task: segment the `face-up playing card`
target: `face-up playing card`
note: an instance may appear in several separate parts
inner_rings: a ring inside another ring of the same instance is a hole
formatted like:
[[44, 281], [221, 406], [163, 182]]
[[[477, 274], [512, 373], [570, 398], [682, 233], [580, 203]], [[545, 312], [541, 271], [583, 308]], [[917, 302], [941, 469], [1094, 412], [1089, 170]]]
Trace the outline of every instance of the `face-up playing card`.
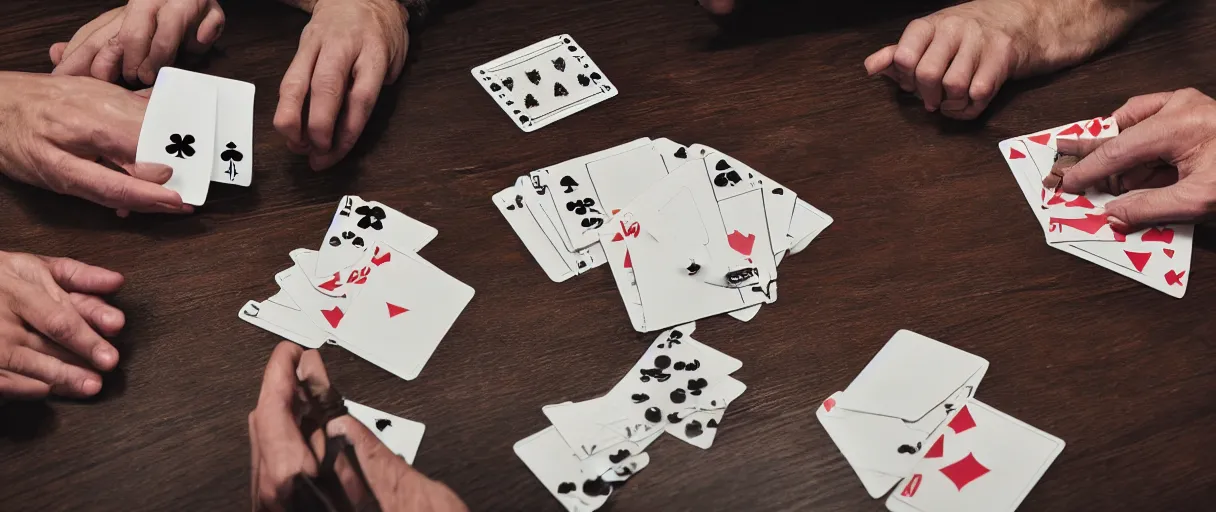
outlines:
[[648, 146], [651, 142], [647, 137], [614, 147], [552, 166], [536, 174], [540, 187], [545, 191], [559, 219], [559, 228], [563, 230], [567, 249], [572, 252], [588, 247], [598, 240], [597, 231], [612, 214], [604, 209], [592, 183], [588, 168], [595, 163], [632, 150]]
[[238, 317], [243, 320], [288, 340], [310, 349], [320, 348], [328, 339], [328, 333], [312, 324], [299, 309], [292, 309], [272, 300], [262, 302], [248, 301], [240, 311]]
[[599, 206], [609, 217], [631, 202], [643, 191], [667, 175], [667, 169], [659, 152], [650, 144], [626, 152], [617, 154], [604, 159], [590, 162], [586, 165], [591, 184], [599, 200]]
[[543, 186], [535, 186], [533, 182], [534, 175], [518, 177], [514, 190], [516, 194], [523, 198], [523, 203], [526, 209], [540, 228], [544, 236], [549, 240], [568, 269], [577, 275], [584, 273], [605, 263], [605, 258], [602, 248], [595, 244], [573, 251], [566, 249], [568, 242], [566, 235], [559, 227], [560, 219], [554, 208], [550, 192]]
[[531, 255], [550, 279], [555, 282], [561, 282], [577, 275], [577, 270], [570, 268], [563, 254], [569, 254], [561, 244], [560, 237], [555, 241], [547, 237], [539, 222], [529, 211], [524, 202], [524, 195], [516, 191], [516, 187], [509, 187], [492, 196], [492, 199]]
[[416, 378], [456, 319], [474, 295], [473, 289], [412, 253], [395, 251], [393, 255], [393, 265], [385, 265], [372, 272], [367, 282], [349, 304], [348, 312], [334, 331], [343, 347], [405, 380]]
[[666, 427], [665, 431], [677, 438], [701, 449], [709, 449], [712, 445], [718, 432], [719, 426], [725, 415], [725, 409], [719, 409], [694, 412], [678, 424], [671, 424]]
[[786, 237], [789, 244], [789, 254], [797, 254], [803, 250], [823, 231], [832, 224], [833, 218], [801, 199], [797, 198]]
[[899, 330], [874, 357], [845, 390], [848, 400], [839, 404], [841, 408], [859, 412], [889, 416], [911, 422], [919, 420], [969, 382], [978, 387], [977, 373], [981, 377], [989, 365], [987, 360], [908, 330]]
[[606, 228], [599, 230], [600, 240], [599, 246], [603, 249], [618, 290], [621, 295], [632, 326], [636, 331], [643, 332], [646, 324], [645, 314], [633, 269], [632, 259], [627, 246], [627, 239], [636, 238], [641, 234], [640, 224], [633, 219], [632, 213], [627, 212], [610, 219]]
[[563, 34], [542, 41], [473, 69], [472, 74], [498, 104], [524, 132], [531, 132], [615, 96], [618, 90], [600, 70], [581, 47], [569, 35]]
[[302, 269], [294, 266], [274, 276], [281, 289], [297, 304], [302, 315], [317, 328], [332, 336], [347, 314], [349, 301], [347, 297], [335, 297], [323, 294], [316, 290], [305, 276]]
[[341, 200], [325, 236], [313, 275], [317, 277], [328, 276], [355, 263], [371, 245], [379, 241], [401, 249], [417, 252], [436, 237], [437, 230], [379, 202], [364, 200], [357, 196], [344, 196]]
[[927, 512], [975, 511], [1013, 512], [1024, 499], [1064, 447], [1063, 441], [973, 399], [932, 437], [932, 442], [910, 475], [898, 485], [886, 502], [891, 511], [917, 510]]
[[205, 203], [211, 180], [215, 150], [217, 90], [213, 82], [176, 68], [165, 67], [160, 70], [142, 125], [135, 161], [164, 164], [173, 168], [173, 175], [164, 187], [179, 193], [185, 203], [197, 206]]
[[[644, 453], [627, 455], [604, 473], [596, 474], [592, 466], [597, 464], [578, 459], [554, 427], [549, 427], [516, 443], [513, 450], [549, 492], [570, 511], [593, 511], [604, 504], [614, 488], [609, 481], [622, 482], [648, 465], [649, 459]], [[611, 473], [606, 478], [605, 473]]]
[[379, 440], [395, 454], [404, 458], [408, 464], [413, 464], [425, 430], [425, 425], [396, 416], [346, 399], [344, 404], [347, 408], [350, 415], [359, 421], [376, 435]]
[[655, 151], [659, 153], [663, 161], [665, 167], [669, 173], [686, 163], [691, 156], [686, 146], [666, 138], [653, 139], [652, 146]]

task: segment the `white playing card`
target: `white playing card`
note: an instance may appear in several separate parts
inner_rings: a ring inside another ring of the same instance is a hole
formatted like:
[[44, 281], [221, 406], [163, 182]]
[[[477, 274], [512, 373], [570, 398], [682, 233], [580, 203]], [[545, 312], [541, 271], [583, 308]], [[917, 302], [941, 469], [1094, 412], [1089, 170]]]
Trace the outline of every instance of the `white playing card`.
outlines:
[[615, 96], [618, 91], [579, 45], [567, 33], [544, 40], [473, 69], [472, 74], [502, 109], [525, 132], [534, 131]]
[[690, 157], [687, 147], [669, 139], [665, 138], [653, 139], [652, 148], [660, 154], [668, 173], [673, 171], [686, 163]]
[[346, 399], [344, 403], [350, 415], [359, 421], [375, 434], [379, 440], [395, 454], [404, 458], [407, 463], [413, 464], [423, 436], [425, 431], [425, 425], [390, 414], [378, 410]]
[[164, 187], [179, 193], [186, 204], [198, 206], [205, 203], [212, 174], [215, 150], [217, 91], [214, 83], [191, 75], [197, 75], [175, 68], [165, 67], [160, 70], [142, 125], [135, 161], [164, 164], [173, 168], [173, 175]]
[[725, 409], [710, 410], [694, 412], [678, 424], [668, 425], [664, 431], [685, 442], [702, 449], [709, 449], [714, 442], [725, 413]]
[[591, 184], [599, 201], [600, 210], [610, 216], [626, 206], [639, 194], [667, 175], [667, 169], [659, 152], [651, 145], [645, 145], [632, 150], [587, 163], [586, 165]]
[[278, 303], [269, 300], [261, 302], [248, 301], [240, 311], [238, 317], [245, 321], [304, 347], [311, 349], [319, 348], [328, 340], [328, 334], [311, 323], [301, 311], [289, 308]]
[[298, 305], [303, 316], [317, 328], [331, 335], [341, 322], [350, 300], [346, 297], [335, 297], [323, 294], [313, 287], [300, 268], [294, 266], [277, 274], [275, 278], [281, 289], [290, 296], [294, 303]]
[[253, 170], [253, 113], [256, 88], [252, 83], [194, 73], [202, 79], [212, 81], [217, 91], [217, 109], [215, 151], [211, 180], [215, 182], [247, 187], [251, 185]]
[[517, 193], [515, 187], [509, 187], [492, 196], [493, 201], [534, 259], [553, 282], [562, 282], [576, 275], [576, 271], [569, 266], [563, 257], [565, 250], [561, 245], [560, 238], [555, 241], [548, 238], [541, 226], [525, 206], [522, 194]]
[[[549, 427], [516, 443], [513, 448], [516, 454], [551, 494], [569, 511], [593, 511], [602, 506], [612, 491], [612, 485], [605, 485], [606, 480], [602, 474], [593, 474], [573, 452], [554, 427]], [[629, 457], [617, 465], [631, 469], [626, 474], [613, 476], [612, 481], [622, 481], [646, 466], [649, 460], [643, 453]]]
[[539, 186], [546, 191], [553, 210], [559, 219], [558, 226], [563, 232], [567, 250], [572, 252], [589, 246], [597, 242], [598, 236], [595, 230], [601, 227], [612, 214], [603, 209], [600, 198], [596, 194], [588, 172], [589, 165], [638, 148], [649, 146], [650, 138], [640, 138], [628, 143], [560, 163], [535, 174], [540, 182]]
[[335, 331], [341, 345], [357, 355], [406, 380], [416, 378], [454, 322], [474, 295], [473, 289], [412, 253], [394, 250], [393, 265], [380, 267], [368, 277], [368, 281], [350, 303], [347, 312]]
[[516, 194], [522, 197], [524, 205], [545, 236], [555, 248], [566, 266], [577, 275], [584, 273], [603, 264], [606, 260], [602, 248], [595, 244], [575, 251], [566, 250], [567, 242], [564, 237], [565, 233], [558, 227], [558, 216], [553, 210], [553, 203], [547, 188], [534, 186], [532, 182], [533, 175], [519, 177], [514, 188]]
[[341, 200], [325, 236], [313, 275], [317, 277], [328, 276], [355, 263], [369, 247], [379, 241], [399, 249], [417, 252], [437, 236], [437, 230], [383, 204], [373, 201], [366, 201], [357, 196], [344, 196]]
[[908, 510], [891, 504], [905, 505], [926, 512], [957, 512], [981, 510], [996, 512], [1012, 512], [1017, 508], [1066, 445], [1063, 441], [976, 400], [973, 400], [935, 434], [932, 446], [923, 452], [923, 458], [887, 500], [889, 510], [898, 511]]
[[605, 227], [598, 230], [600, 238], [599, 246], [603, 249], [619, 293], [620, 293], [632, 326], [636, 331], [643, 332], [646, 324], [645, 314], [632, 265], [632, 258], [629, 253], [626, 240], [641, 235], [640, 225], [633, 218], [632, 212], [624, 212], [623, 214], [615, 216], [608, 221]]
[[861, 412], [890, 416], [908, 421], [915, 421], [923, 417], [976, 375], [985, 372], [988, 366], [987, 360], [908, 330], [900, 330], [880, 350], [844, 391], [849, 401], [839, 404], [841, 408]]
[[789, 243], [789, 254], [797, 254], [803, 250], [833, 222], [833, 218], [801, 199], [796, 199], [787, 235]]

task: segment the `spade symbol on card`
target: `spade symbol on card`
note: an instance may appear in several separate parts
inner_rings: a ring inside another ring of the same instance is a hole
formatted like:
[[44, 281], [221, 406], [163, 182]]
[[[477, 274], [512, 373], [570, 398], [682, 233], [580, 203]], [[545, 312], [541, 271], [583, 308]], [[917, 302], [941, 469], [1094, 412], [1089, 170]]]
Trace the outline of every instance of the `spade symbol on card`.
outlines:
[[195, 143], [195, 138], [188, 134], [184, 136], [177, 134], [171, 134], [170, 139], [171, 143], [165, 147], [167, 153], [181, 159], [194, 156], [195, 150], [190, 146]]
[[674, 154], [674, 156], [678, 158], [683, 159], [687, 158], [687, 151], [685, 147], [681, 146]]
[[541, 76], [538, 70], [533, 70], [525, 72], [526, 77], [533, 85], [539, 85], [541, 80]]
[[703, 434], [703, 428], [700, 422], [694, 420], [685, 425], [685, 433], [686, 437], [691, 438], [698, 437]]
[[502, 80], [502, 85], [509, 91], [513, 91], [514, 80], [510, 77], [509, 77]]
[[385, 429], [391, 427], [391, 420], [383, 418], [376, 420], [375, 425], [376, 429], [381, 432], [385, 431]]
[[238, 173], [235, 167], [235, 162], [240, 162], [243, 158], [243, 154], [235, 148], [238, 146], [233, 142], [226, 143], [227, 150], [223, 151], [220, 156], [222, 160], [229, 163], [229, 167], [226, 173], [231, 181], [233, 181]]
[[[532, 94], [528, 94], [525, 98], [524, 103], [526, 108], [534, 108], [539, 106], [539, 102], [536, 99]], [[521, 116], [521, 122], [524, 122], [526, 119]]]
[[555, 97], [559, 97], [568, 96], [568, 92], [566, 88], [560, 83], [555, 83], [553, 95], [554, 94]]
[[577, 80], [580, 85], [585, 87], [591, 84], [591, 80], [588, 76], [580, 73], [577, 77]]
[[574, 192], [579, 185], [573, 178], [567, 175], [562, 178], [559, 182], [560, 185], [566, 188], [564, 192], [568, 194]]
[[560, 57], [552, 61], [553, 65], [556, 70], [560, 72], [564, 72], [566, 67], [566, 63], [564, 59]]

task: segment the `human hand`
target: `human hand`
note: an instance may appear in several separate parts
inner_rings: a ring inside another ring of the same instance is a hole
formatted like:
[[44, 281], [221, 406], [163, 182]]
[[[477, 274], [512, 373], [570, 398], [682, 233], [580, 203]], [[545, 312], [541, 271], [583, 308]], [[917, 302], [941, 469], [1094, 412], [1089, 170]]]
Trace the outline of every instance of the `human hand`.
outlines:
[[1198, 222], [1216, 213], [1216, 101], [1193, 88], [1133, 97], [1112, 115], [1122, 130], [1119, 136], [1110, 139], [1077, 141], [1057, 139], [1060, 154], [1080, 156], [1079, 161], [1062, 158], [1044, 181], [1044, 186], [1053, 187], [1059, 185], [1064, 192], [1078, 194], [1093, 186], [1114, 194], [1127, 193], [1105, 205], [1108, 222], [1115, 231], [1126, 233], [1145, 227], [1172, 222]]
[[109, 371], [118, 363], [118, 353], [102, 336], [116, 335], [126, 323], [123, 313], [97, 296], [117, 292], [124, 280], [121, 274], [66, 258], [53, 258], [17, 253], [0, 252], [0, 397], [38, 399], [50, 394], [72, 397], [88, 397], [100, 392], [102, 382], [96, 370]]
[[396, 0], [319, 0], [313, 8], [312, 19], [302, 33], [298, 50], [281, 83], [279, 104], [274, 119], [274, 127], [287, 138], [289, 150], [306, 155], [313, 170], [330, 168], [347, 154], [363, 131], [383, 84], [395, 81], [403, 67], [408, 47], [407, 12]]
[[54, 74], [89, 76], [112, 83], [121, 77], [131, 84], [153, 84], [160, 68], [173, 63], [181, 46], [191, 53], [200, 54], [206, 52], [222, 33], [225, 15], [216, 0], [130, 0], [127, 5], [108, 11], [79, 29], [69, 42], [52, 45], [50, 52], [51, 60], [55, 65]]
[[944, 9], [909, 23], [897, 44], [888, 46], [867, 57], [864, 64], [869, 75], [881, 74], [896, 82], [905, 92], [914, 92], [923, 100], [925, 109], [931, 112], [940, 110], [944, 116], [959, 119], [974, 119], [986, 108], [1003, 84], [1015, 71], [1026, 50], [1022, 28], [1032, 16], [1020, 2], [1000, 0], [971, 2]]
[[[5, 120], [0, 126], [0, 172], [15, 180], [65, 194], [76, 196], [111, 208], [143, 212], [192, 213], [192, 207], [184, 204], [178, 194], [161, 186], [171, 178], [172, 169], [166, 165], [134, 162], [140, 130], [148, 99], [138, 94], [91, 78], [0, 72], [0, 118]], [[97, 163], [100, 158], [123, 168], [127, 174], [111, 170]]]
[[[267, 366], [257, 407], [249, 416], [249, 430], [252, 452], [252, 497], [255, 510], [289, 510], [296, 497], [298, 476], [317, 477], [319, 469], [318, 461], [325, 458], [326, 435], [345, 438], [354, 449], [359, 471], [343, 452], [335, 458], [334, 471], [347, 498], [357, 511], [373, 500], [386, 512], [462, 512], [467, 510], [458, 497], [442, 484], [431, 480], [415, 470], [400, 457], [394, 454], [355, 418], [345, 415], [329, 420], [323, 431], [319, 429], [305, 437], [299, 414], [311, 397], [318, 398], [331, 395], [328, 377], [319, 352], [312, 350], [306, 351], [291, 342], [282, 342], [275, 349]], [[360, 470], [368, 486], [359, 475]]]

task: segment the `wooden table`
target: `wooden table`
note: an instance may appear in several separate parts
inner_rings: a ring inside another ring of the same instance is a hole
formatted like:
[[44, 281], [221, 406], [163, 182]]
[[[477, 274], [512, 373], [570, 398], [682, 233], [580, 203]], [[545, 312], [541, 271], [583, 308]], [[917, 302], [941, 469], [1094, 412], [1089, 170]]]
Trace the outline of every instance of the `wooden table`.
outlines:
[[[428, 425], [416, 466], [456, 490], [475, 511], [560, 510], [512, 451], [512, 443], [546, 426], [541, 405], [587, 399], [607, 391], [654, 337], [632, 332], [607, 268], [558, 284], [548, 281], [488, 198], [529, 170], [646, 135], [707, 144], [730, 153], [782, 182], [836, 218], [836, 225], [781, 267], [781, 299], [748, 324], [721, 317], [700, 321], [696, 337], [744, 361], [738, 376], [750, 389], [730, 410], [714, 447], [706, 452], [669, 438], [651, 447], [652, 465], [612, 498], [609, 510], [879, 510], [812, 415], [821, 399], [846, 385], [896, 329], [908, 328], [985, 357], [992, 363], [978, 398], [1067, 441], [1068, 446], [1025, 502], [1022, 510], [1209, 510], [1216, 493], [1216, 352], [1213, 348], [1216, 269], [1209, 233], [1201, 230], [1188, 295], [1179, 301], [1047, 246], [995, 146], [1006, 137], [1110, 112], [1132, 95], [1192, 86], [1216, 93], [1216, 5], [1175, 4], [1138, 27], [1127, 41], [1075, 70], [1008, 87], [985, 123], [954, 124], [897, 99], [890, 84], [864, 77], [862, 59], [896, 38], [916, 12], [866, 5], [783, 12], [766, 35], [728, 38], [690, 2], [489, 0], [452, 12], [414, 40], [405, 78], [382, 96], [376, 118], [352, 157], [327, 173], [313, 173], [272, 130], [277, 90], [307, 16], [267, 0], [230, 4], [224, 39], [202, 71], [256, 83], [256, 175], [252, 189], [215, 187], [205, 208], [189, 218], [139, 217], [123, 221], [97, 206], [2, 182], [0, 249], [69, 256], [121, 271], [129, 282], [115, 300], [128, 314], [128, 329], [116, 340], [124, 361], [97, 401], [11, 404], [0, 410], [0, 510], [239, 510], [248, 507], [246, 414], [253, 406], [274, 336], [236, 319], [242, 303], [274, 294], [273, 274], [290, 265], [290, 249], [318, 246], [338, 198], [349, 193], [383, 201], [440, 230], [422, 255], [478, 291], [418, 380], [407, 383], [339, 349], [323, 349], [331, 374], [347, 396]], [[468, 74], [471, 67], [552, 34], [575, 35], [622, 91], [619, 97], [530, 135], [515, 128]], [[116, 2], [10, 0], [0, 4], [0, 69], [48, 72], [47, 48]]]

